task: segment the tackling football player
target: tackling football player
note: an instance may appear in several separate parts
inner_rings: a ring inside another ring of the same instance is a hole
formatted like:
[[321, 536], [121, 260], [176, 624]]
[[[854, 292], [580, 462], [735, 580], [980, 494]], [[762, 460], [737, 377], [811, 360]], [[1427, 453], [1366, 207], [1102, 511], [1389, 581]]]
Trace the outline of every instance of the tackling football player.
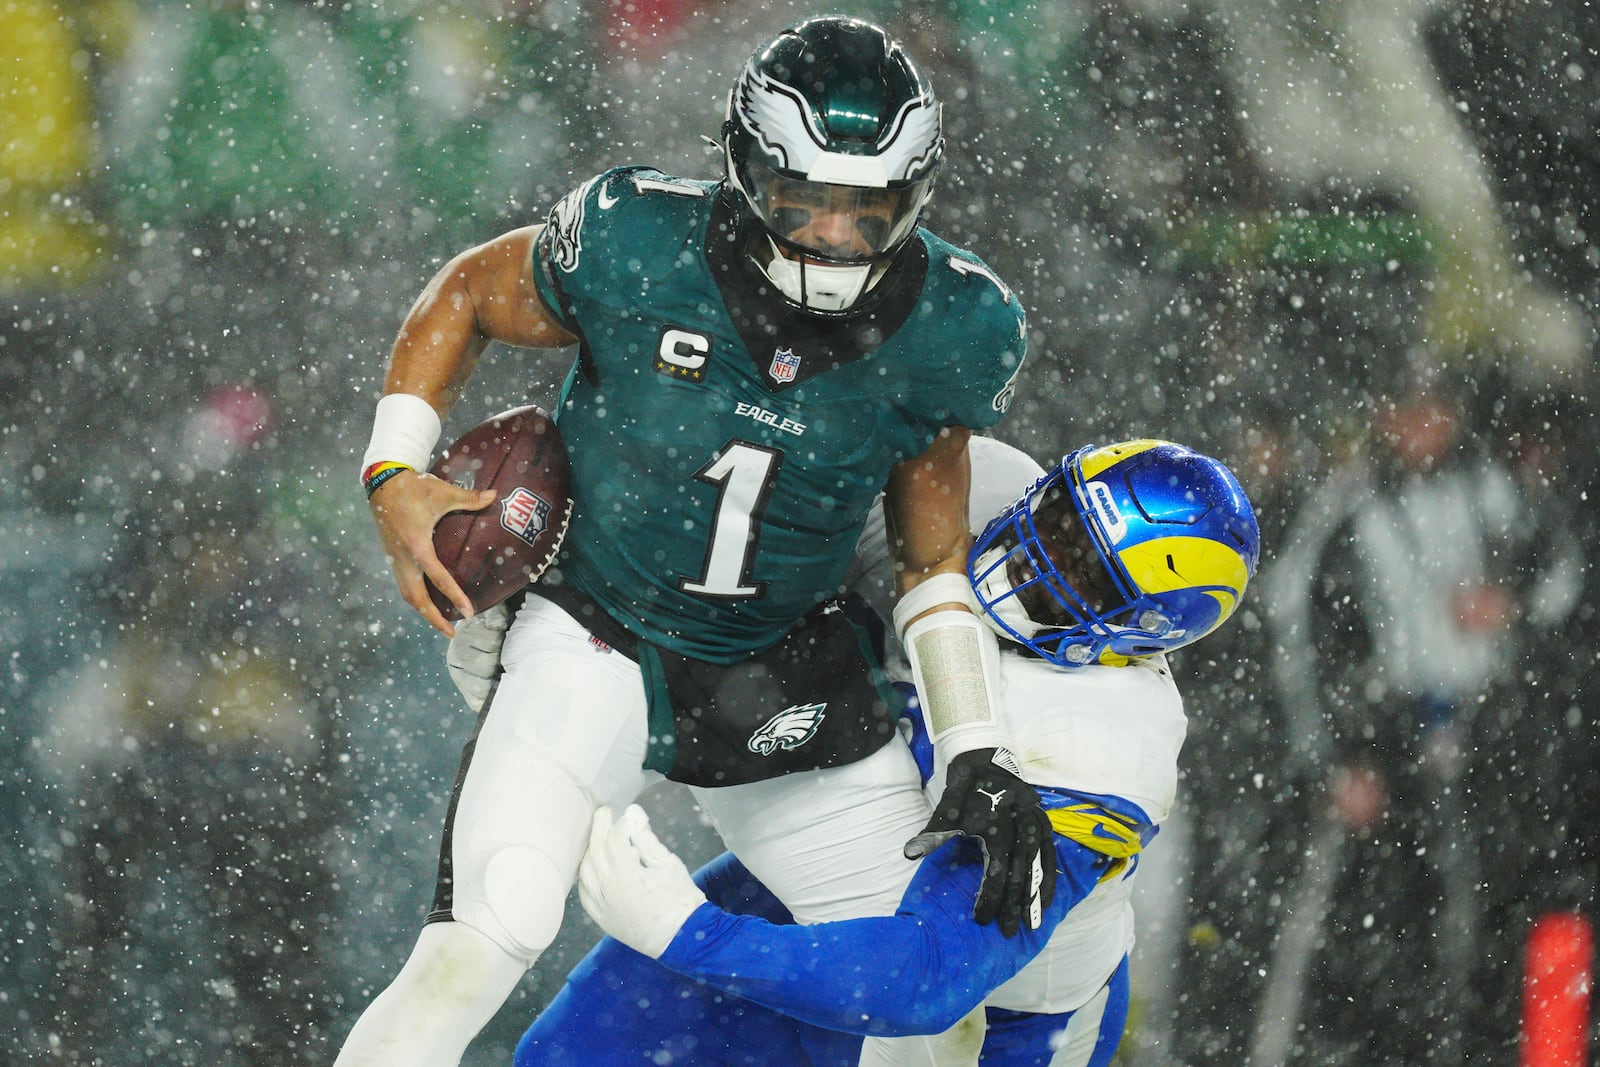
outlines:
[[[1004, 414], [1024, 355], [1024, 315], [1012, 293], [981, 260], [917, 226], [943, 152], [939, 106], [919, 68], [896, 42], [867, 22], [830, 16], [801, 23], [761, 47], [736, 79], [722, 131], [725, 171], [719, 181], [688, 180], [638, 166], [606, 171], [560, 200], [545, 225], [516, 230], [457, 256], [431, 281], [408, 314], [393, 348], [362, 473], [380, 538], [405, 601], [447, 635], [452, 629], [426, 594], [429, 581], [470, 616], [468, 600], [434, 555], [430, 532], [445, 513], [486, 506], [491, 498], [424, 475], [446, 414], [491, 340], [532, 348], [578, 347], [556, 414], [572, 458], [574, 510], [557, 567], [524, 595], [504, 640], [504, 672], [466, 750], [447, 819], [434, 907], [404, 968], [357, 1021], [337, 1065], [452, 1065], [555, 935], [598, 806], [620, 811], [659, 775], [691, 784], [730, 848], [797, 917], [811, 921], [893, 911], [911, 861], [957, 833], [976, 837], [988, 858], [975, 915], [1014, 932], [1054, 891], [1047, 816], [1019, 778], [992, 690], [997, 641], [966, 605], [968, 438]], [[931, 820], [885, 698], [875, 685], [854, 626], [831, 606], [878, 492], [884, 491], [900, 569], [898, 611], [924, 683], [934, 742], [952, 767], [950, 791]]]
[[[1250, 503], [1227, 467], [1181, 446], [1145, 440], [1074, 452], [1033, 484], [989, 524], [971, 550], [968, 572], [974, 601], [1002, 639], [1003, 719], [1018, 742], [1022, 773], [1050, 812], [1059, 881], [1042, 919], [1013, 939], [970, 920], [982, 866], [968, 842], [950, 842], [922, 863], [894, 915], [799, 926], [729, 856], [712, 863], [696, 881], [654, 837], [637, 806], [617, 819], [600, 810], [580, 876], [580, 898], [609, 936], [571, 975], [566, 987], [523, 1037], [517, 1067], [659, 1061], [667, 1053], [673, 1063], [973, 1064], [989, 1066], [1101, 1067], [1110, 1062], [1123, 1031], [1128, 1002], [1128, 953], [1133, 937], [1131, 890], [1138, 859], [1174, 802], [1186, 717], [1163, 654], [1210, 634], [1234, 612], [1258, 563], [1259, 533]], [[975, 476], [1016, 489], [1019, 453], [982, 438], [972, 441]], [[937, 794], [947, 769], [919, 733], [913, 744]], [[968, 1025], [953, 1026], [981, 1003], [985, 1014]], [[469, 657], [481, 686], [489, 664]], [[974, 494], [974, 514], [993, 514]]]

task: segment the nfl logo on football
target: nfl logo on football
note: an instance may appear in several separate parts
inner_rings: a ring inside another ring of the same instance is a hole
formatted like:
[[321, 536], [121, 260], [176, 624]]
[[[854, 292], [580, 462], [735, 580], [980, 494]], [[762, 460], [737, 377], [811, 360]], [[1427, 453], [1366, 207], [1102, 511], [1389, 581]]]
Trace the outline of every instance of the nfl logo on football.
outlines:
[[790, 382], [794, 380], [801, 361], [790, 349], [776, 349], [769, 370], [770, 377], [777, 382]]
[[501, 522], [504, 528], [531, 545], [545, 528], [551, 508], [550, 504], [524, 487], [518, 486], [502, 502]]

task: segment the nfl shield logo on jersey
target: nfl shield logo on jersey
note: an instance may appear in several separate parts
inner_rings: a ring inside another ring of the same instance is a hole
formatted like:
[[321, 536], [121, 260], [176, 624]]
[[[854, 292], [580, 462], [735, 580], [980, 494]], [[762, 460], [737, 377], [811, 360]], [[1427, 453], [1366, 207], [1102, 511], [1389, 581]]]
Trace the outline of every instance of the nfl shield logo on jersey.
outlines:
[[525, 541], [531, 546], [546, 527], [551, 508], [550, 504], [524, 487], [518, 486], [502, 502], [501, 524], [508, 531]]
[[776, 349], [769, 370], [769, 375], [776, 382], [786, 383], [794, 380], [801, 361], [791, 349]]

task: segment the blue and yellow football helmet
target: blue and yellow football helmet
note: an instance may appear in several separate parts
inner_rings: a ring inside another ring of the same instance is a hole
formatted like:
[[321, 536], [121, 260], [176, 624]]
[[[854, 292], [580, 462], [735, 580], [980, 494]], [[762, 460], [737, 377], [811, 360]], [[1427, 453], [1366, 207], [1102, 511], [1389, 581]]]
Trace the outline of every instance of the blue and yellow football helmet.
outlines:
[[1113, 664], [1180, 648], [1214, 630], [1235, 611], [1259, 562], [1259, 530], [1252, 506], [1234, 475], [1224, 464], [1178, 444], [1146, 439], [1073, 451], [987, 526], [971, 548], [967, 566], [978, 605], [1000, 632], [1058, 667]]

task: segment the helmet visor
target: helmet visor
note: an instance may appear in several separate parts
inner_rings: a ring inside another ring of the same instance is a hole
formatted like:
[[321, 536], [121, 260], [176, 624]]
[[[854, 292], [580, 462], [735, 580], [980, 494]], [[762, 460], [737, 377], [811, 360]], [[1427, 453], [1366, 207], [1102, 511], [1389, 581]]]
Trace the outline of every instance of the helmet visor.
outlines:
[[745, 169], [746, 186], [753, 206], [766, 228], [787, 248], [829, 263], [869, 262], [893, 251], [913, 230], [930, 180], [903, 183], [890, 187], [866, 187], [817, 182], [787, 176], [753, 161]]

